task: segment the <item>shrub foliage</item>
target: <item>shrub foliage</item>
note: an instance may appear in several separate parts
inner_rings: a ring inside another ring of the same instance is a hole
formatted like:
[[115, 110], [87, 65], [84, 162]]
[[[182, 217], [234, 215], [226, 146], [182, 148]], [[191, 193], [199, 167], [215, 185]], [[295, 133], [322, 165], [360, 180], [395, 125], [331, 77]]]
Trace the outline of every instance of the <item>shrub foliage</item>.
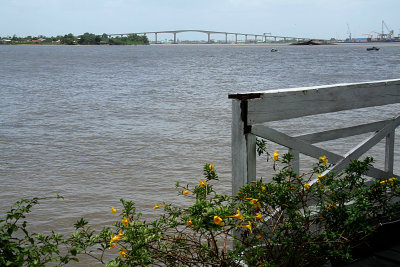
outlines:
[[[73, 261], [78, 261], [77, 254], [88, 254], [108, 266], [147, 266], [151, 265], [184, 266], [267, 266], [292, 266], [323, 265], [329, 260], [351, 260], [353, 249], [365, 242], [383, 223], [393, 221], [399, 217], [400, 181], [395, 178], [369, 181], [363, 176], [371, 166], [373, 159], [368, 157], [361, 161], [355, 160], [342, 172], [338, 174], [330, 173], [325, 176], [320, 175], [330, 167], [327, 157], [322, 157], [310, 172], [299, 175], [290, 169], [291, 154], [280, 155], [277, 150], [273, 154], [275, 174], [271, 182], [266, 182], [262, 179], [252, 181], [243, 187], [236, 196], [218, 194], [213, 187], [219, 180], [213, 164], [205, 164], [203, 171], [203, 178], [194, 186], [176, 184], [177, 189], [189, 207], [179, 207], [168, 203], [155, 204], [154, 211], [161, 215], [153, 220], [146, 220], [136, 209], [134, 202], [121, 199], [120, 207], [112, 208], [112, 212], [119, 218], [113, 227], [106, 227], [96, 234], [82, 218], [75, 225], [75, 232], [68, 237], [54, 233], [47, 235], [28, 232], [24, 214], [28, 213], [33, 205], [39, 204], [39, 198], [18, 201], [1, 222], [0, 253], [0, 265], [5, 266], [25, 265], [42, 266], [49, 262], [55, 262], [60, 265]], [[103, 256], [109, 248], [117, 254], [114, 259], [106, 263]], [[265, 142], [258, 142], [260, 155], [266, 151]]]

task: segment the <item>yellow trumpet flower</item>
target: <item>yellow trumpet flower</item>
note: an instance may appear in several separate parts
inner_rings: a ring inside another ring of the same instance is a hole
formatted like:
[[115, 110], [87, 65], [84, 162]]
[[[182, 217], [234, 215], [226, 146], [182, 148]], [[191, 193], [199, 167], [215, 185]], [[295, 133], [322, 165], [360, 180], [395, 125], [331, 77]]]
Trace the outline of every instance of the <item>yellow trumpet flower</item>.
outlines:
[[246, 198], [246, 199], [251, 201], [249, 202], [255, 206], [253, 207], [260, 208], [261, 206], [259, 202], [259, 199], [250, 198]]
[[319, 163], [322, 165], [326, 165], [328, 162], [328, 158], [325, 156], [321, 156], [319, 159]]
[[252, 204], [256, 204], [259, 200], [258, 199], [250, 198], [246, 198], [248, 201], [249, 199]]
[[158, 207], [157, 202], [153, 208], [154, 211], [159, 208], [163, 207], [165, 206], [159, 206]]
[[191, 220], [191, 219], [186, 223], [189, 227], [193, 225], [192, 221]]
[[209, 164], [209, 168], [210, 170], [214, 170], [214, 164]]
[[222, 218], [221, 218], [218, 216], [214, 216], [214, 220], [213, 220], [215, 224], [219, 225], [220, 226], [224, 226], [224, 222], [223, 222]]
[[307, 189], [308, 189], [312, 186], [309, 184], [304, 184], [304, 188]]
[[184, 190], [183, 192], [184, 196], [185, 196], [190, 193], [191, 193], [191, 192], [185, 189]]
[[125, 258], [128, 256], [125, 249], [121, 249], [120, 252], [120, 257]]
[[249, 220], [247, 225], [243, 225], [240, 227], [244, 227], [249, 229], [252, 234], [252, 225], [250, 221]]
[[205, 186], [207, 186], [208, 182], [207, 184], [206, 179], [202, 179], [204, 180], [199, 180], [199, 185], [200, 187]]
[[252, 217], [253, 218], [259, 219], [260, 221], [264, 222], [263, 218], [262, 220], [261, 212], [258, 212], [257, 215]]
[[279, 159], [277, 158], [284, 155], [279, 154], [278, 150], [275, 150], [273, 156], [274, 157], [274, 161], [277, 161]]
[[112, 206], [112, 212], [115, 217], [115, 213], [116, 214], [118, 210], [123, 210], [121, 209], [117, 209], [113, 207], [115, 206]]
[[240, 212], [240, 210], [237, 210], [237, 214], [236, 214], [232, 216], [228, 216], [226, 217], [230, 217], [242, 220], [243, 222], [243, 216]]
[[124, 227], [126, 227], [130, 221], [130, 219], [126, 217], [124, 217], [124, 219], [120, 222], [124, 224]]
[[120, 231], [117, 235], [113, 236], [111, 233], [111, 236], [110, 245], [112, 245], [112, 243], [116, 243], [124, 238], [122, 234], [122, 231]]

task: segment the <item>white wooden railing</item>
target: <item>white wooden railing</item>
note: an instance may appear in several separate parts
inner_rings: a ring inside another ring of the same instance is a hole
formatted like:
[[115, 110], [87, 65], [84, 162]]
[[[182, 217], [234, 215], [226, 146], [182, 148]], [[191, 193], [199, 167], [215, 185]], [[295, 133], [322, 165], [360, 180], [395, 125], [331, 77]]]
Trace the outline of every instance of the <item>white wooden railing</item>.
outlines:
[[[258, 136], [287, 147], [294, 156], [292, 168], [299, 173], [299, 165], [300, 153], [317, 159], [321, 156], [327, 156], [330, 163], [335, 164], [327, 171], [333, 171], [337, 173], [344, 169], [350, 161], [358, 158], [386, 137], [384, 171], [373, 167], [366, 175], [378, 179], [382, 179], [399, 176], [393, 173], [395, 128], [400, 125], [400, 115], [393, 119], [378, 121], [360, 125], [292, 137], [286, 134], [261, 124], [264, 123], [327, 113], [400, 103], [400, 79], [382, 81], [332, 85], [289, 89], [271, 90], [258, 92], [228, 95], [232, 100], [232, 191], [234, 196], [240, 188], [248, 182], [256, 178], [256, 137]], [[317, 143], [361, 134], [372, 133], [369, 137], [360, 143], [343, 156], [334, 153], [316, 146]]]

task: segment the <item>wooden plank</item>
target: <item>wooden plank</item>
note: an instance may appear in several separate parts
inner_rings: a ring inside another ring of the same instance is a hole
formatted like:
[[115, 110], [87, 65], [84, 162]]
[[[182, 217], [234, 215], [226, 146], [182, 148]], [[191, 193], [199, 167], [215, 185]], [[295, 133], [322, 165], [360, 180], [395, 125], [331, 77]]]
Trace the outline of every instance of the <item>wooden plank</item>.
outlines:
[[[374, 82], [351, 84], [343, 84], [278, 90], [274, 90], [259, 92], [260, 98], [252, 98], [248, 100], [248, 104], [247, 123], [250, 125], [258, 123], [295, 118], [312, 115], [369, 107], [391, 104], [400, 102], [400, 79]], [[257, 93], [252, 94], [257, 96]]]
[[384, 127], [388, 123], [392, 122], [394, 120], [394, 119], [381, 121], [365, 124], [344, 128], [331, 130], [320, 132], [302, 135], [294, 137], [298, 139], [311, 144], [316, 143], [339, 139], [339, 138], [343, 138], [358, 135], [372, 132], [380, 129]]
[[290, 147], [288, 152], [293, 155], [293, 158], [291, 162], [290, 163], [292, 171], [296, 172], [299, 176], [300, 172], [300, 155], [299, 151], [296, 150]]
[[386, 80], [372, 81], [367, 82], [351, 83], [347, 83], [328, 85], [315, 86], [303, 87], [290, 88], [280, 89], [269, 89], [261, 91], [249, 92], [245, 93], [231, 94], [228, 95], [228, 98], [232, 99], [245, 100], [249, 99], [262, 98], [264, 94], [274, 94], [283, 91], [302, 91], [310, 89], [318, 89], [330, 87], [359, 85], [363, 86], [371, 84], [376, 84], [385, 83], [389, 84], [398, 83], [400, 79], [390, 79]]
[[330, 162], [334, 163], [339, 161], [343, 158], [331, 152], [326, 150], [307, 143], [273, 129], [263, 125], [256, 125], [252, 127], [251, 132], [256, 135], [289, 148], [299, 151], [299, 152], [308, 156], [313, 157], [317, 159], [322, 156], [327, 156]]
[[344, 169], [351, 161], [357, 159], [362, 155], [369, 150], [383, 139], [384, 137], [395, 129], [400, 120], [400, 116], [380, 130], [373, 134], [351, 150], [345, 155], [343, 159], [339, 161], [332, 167], [323, 173], [322, 175], [326, 175], [328, 172], [332, 171], [337, 173]]
[[245, 135], [245, 136], [247, 144], [247, 181], [245, 182], [249, 182], [253, 180], [256, 180], [256, 155], [257, 157], [256, 148], [256, 136], [252, 134], [249, 133]]
[[[400, 179], [400, 176], [395, 174], [389, 175], [388, 174], [388, 173], [382, 170], [378, 169], [374, 167], [371, 167], [367, 172], [365, 175], [372, 178], [381, 180], [382, 179], [388, 179], [394, 177], [398, 179]], [[311, 185], [312, 185], [318, 181], [318, 178], [315, 178], [308, 183]], [[327, 172], [322, 173], [324, 174], [320, 174], [323, 176], [327, 174]], [[336, 173], [338, 173], [337, 171]]]
[[378, 169], [374, 167], [372, 167], [367, 173], [366, 175], [373, 178], [378, 179], [386, 179], [394, 177], [398, 179], [400, 178], [400, 176], [397, 175], [392, 173], [393, 174], [388, 174], [388, 172]]
[[242, 119], [241, 102], [240, 100], [235, 100], [235, 98], [232, 102], [232, 142], [231, 146], [232, 152], [232, 194], [236, 195], [239, 189], [246, 183], [247, 179], [247, 152], [246, 141], [244, 133], [244, 123]]
[[386, 136], [385, 151], [385, 163], [384, 168], [386, 173], [390, 176], [393, 174], [394, 160], [394, 146], [395, 134], [395, 130], [393, 130]]

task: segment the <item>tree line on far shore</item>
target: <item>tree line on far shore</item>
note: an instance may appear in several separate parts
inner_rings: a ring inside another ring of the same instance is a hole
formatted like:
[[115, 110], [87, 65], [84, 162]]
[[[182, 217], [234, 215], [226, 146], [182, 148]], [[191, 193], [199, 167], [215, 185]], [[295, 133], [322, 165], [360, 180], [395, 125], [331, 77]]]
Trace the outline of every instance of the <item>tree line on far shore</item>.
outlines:
[[112, 37], [105, 33], [101, 35], [98, 35], [88, 32], [81, 35], [75, 36], [71, 33], [63, 36], [52, 37], [48, 37], [41, 35], [34, 37], [30, 36], [24, 37], [18, 37], [15, 35], [12, 37], [0, 37], [0, 44], [53, 44], [76, 45], [146, 45], [150, 43], [146, 35], [140, 36], [136, 34], [132, 34], [120, 36], [116, 36]]

